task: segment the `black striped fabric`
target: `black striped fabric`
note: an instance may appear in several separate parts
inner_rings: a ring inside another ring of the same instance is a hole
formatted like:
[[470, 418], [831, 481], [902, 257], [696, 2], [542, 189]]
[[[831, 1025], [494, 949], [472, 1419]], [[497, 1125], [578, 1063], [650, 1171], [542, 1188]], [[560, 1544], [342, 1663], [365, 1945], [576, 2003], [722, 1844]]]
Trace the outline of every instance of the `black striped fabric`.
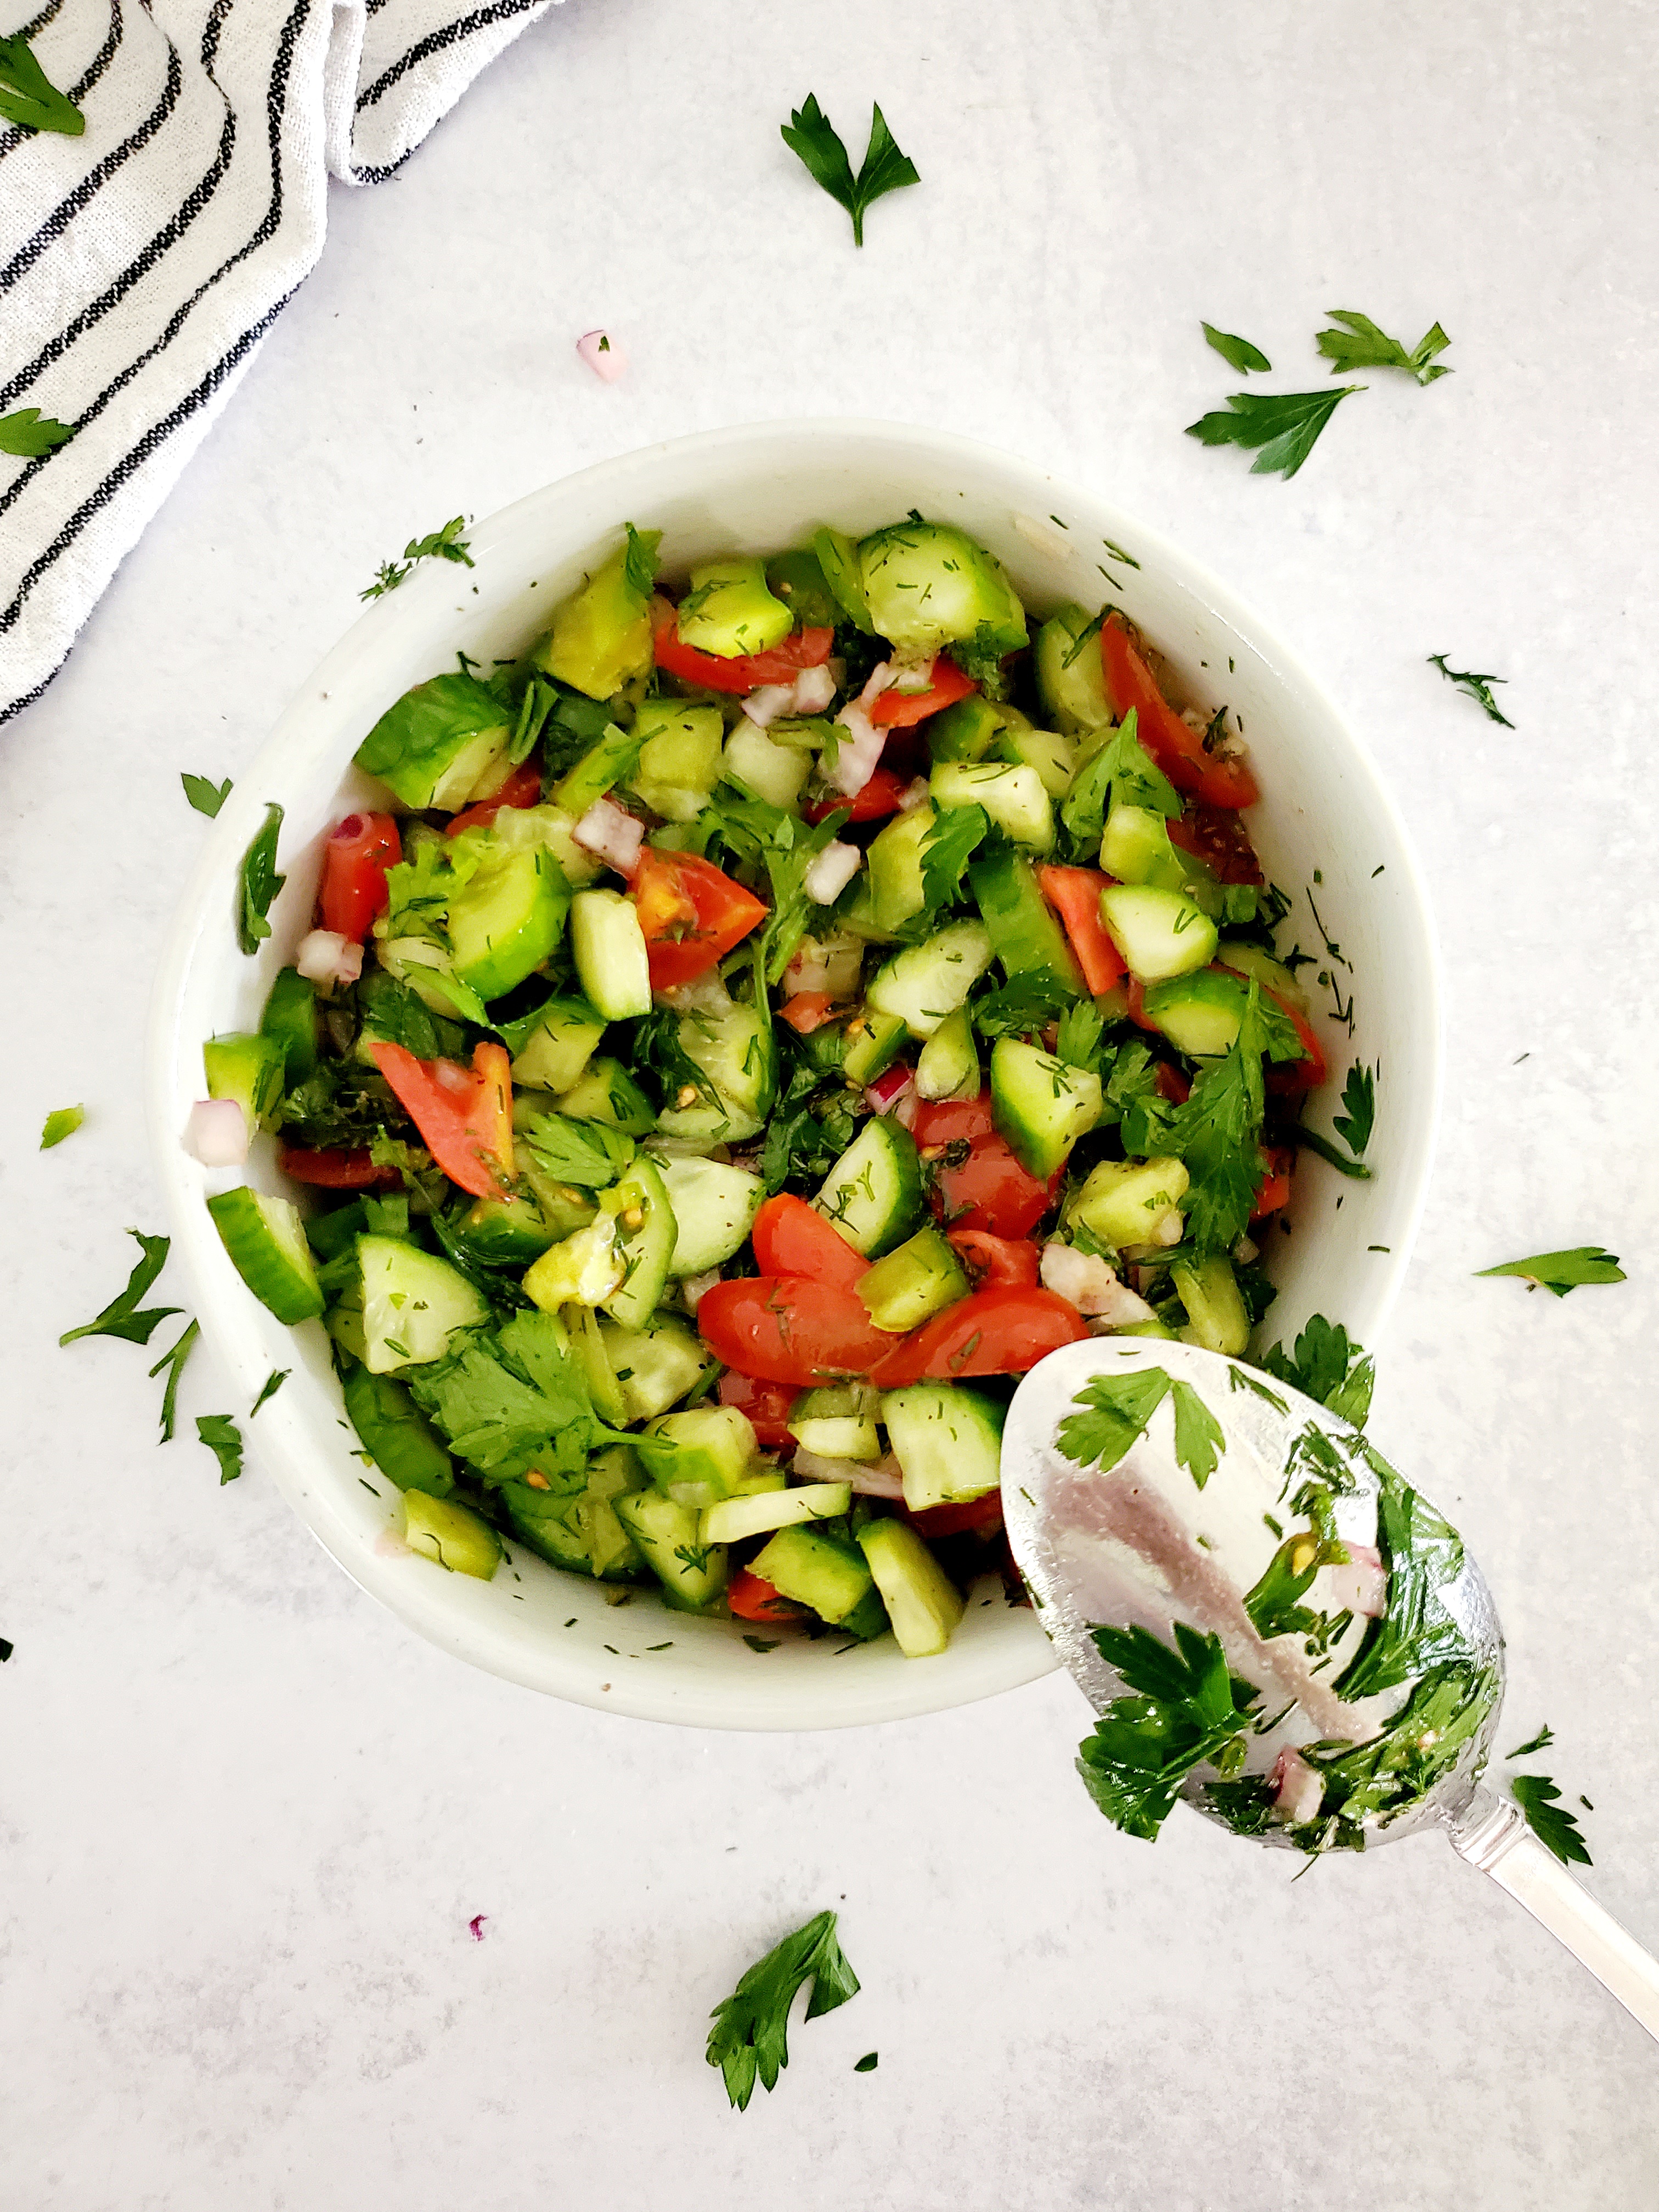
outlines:
[[554, 0], [44, 0], [30, 18], [0, 31], [27, 35], [50, 80], [68, 91], [87, 118], [79, 139], [0, 125], [0, 415], [30, 406], [76, 428], [73, 439], [40, 459], [0, 456], [0, 722], [15, 716], [47, 686], [103, 588], [223, 406], [266, 331], [321, 254], [329, 175], [362, 185], [391, 176], [482, 68]]

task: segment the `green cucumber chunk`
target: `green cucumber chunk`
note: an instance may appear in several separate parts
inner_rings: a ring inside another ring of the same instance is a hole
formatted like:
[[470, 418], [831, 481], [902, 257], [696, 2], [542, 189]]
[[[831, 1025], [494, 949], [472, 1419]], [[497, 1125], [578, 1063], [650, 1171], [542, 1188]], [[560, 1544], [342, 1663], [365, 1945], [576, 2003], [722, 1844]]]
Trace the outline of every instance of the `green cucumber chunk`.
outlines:
[[1070, 788], [1075, 774], [1078, 747], [1075, 739], [1054, 731], [1040, 729], [1011, 717], [999, 736], [996, 750], [1005, 761], [1033, 769], [1051, 799], [1062, 799]]
[[746, 1240], [765, 1192], [761, 1178], [737, 1167], [696, 1157], [664, 1159], [659, 1165], [678, 1229], [668, 1272], [677, 1278], [702, 1274], [734, 1256]]
[[300, 1213], [290, 1201], [241, 1185], [207, 1199], [207, 1206], [228, 1254], [247, 1287], [281, 1321], [290, 1325], [321, 1316], [325, 1301]]
[[959, 1010], [948, 1017], [923, 1043], [916, 1062], [915, 1080], [919, 1096], [928, 1102], [977, 1097], [981, 1089], [980, 1066], [971, 1023], [966, 1010]]
[[277, 1103], [284, 1089], [286, 1054], [278, 1039], [262, 1032], [228, 1034], [207, 1039], [203, 1047], [204, 1073], [210, 1098], [234, 1098], [242, 1108], [251, 1134]]
[[573, 1118], [603, 1121], [637, 1138], [649, 1133], [658, 1123], [655, 1109], [620, 1061], [602, 1056], [594, 1058], [571, 1089], [556, 1096], [551, 1109]]
[[929, 757], [932, 763], [981, 761], [989, 751], [1004, 724], [1006, 710], [977, 693], [957, 702], [940, 714], [927, 720], [924, 726]]
[[1103, 1108], [1103, 1089], [1098, 1073], [1071, 1066], [1013, 1036], [998, 1038], [991, 1056], [991, 1102], [995, 1127], [1033, 1176], [1046, 1182], [1063, 1164], [1078, 1139], [1097, 1124]]
[[842, 1516], [848, 1511], [853, 1492], [845, 1483], [817, 1482], [746, 1497], [733, 1498], [712, 1503], [702, 1513], [700, 1536], [705, 1543], [731, 1543], [793, 1525]]
[[705, 1611], [721, 1599], [728, 1577], [729, 1555], [725, 1545], [704, 1543], [700, 1534], [700, 1510], [651, 1489], [628, 1495], [616, 1500], [617, 1515], [660, 1583], [665, 1601], [678, 1610]]
[[532, 661], [545, 673], [592, 698], [608, 699], [635, 678], [647, 674], [653, 664], [653, 641], [649, 607], [659, 531], [633, 532], [555, 611], [550, 632], [533, 650]]
[[487, 1003], [514, 988], [546, 962], [562, 938], [572, 896], [570, 884], [551, 853], [540, 846], [520, 846], [501, 850], [486, 834], [481, 866], [450, 901], [447, 926], [453, 962], [459, 979]]
[[1209, 1351], [1237, 1356], [1245, 1352], [1251, 1324], [1230, 1261], [1218, 1254], [1198, 1262], [1177, 1261], [1171, 1267], [1171, 1279], [1188, 1315], [1188, 1326], [1180, 1332], [1183, 1340]]
[[511, 1071], [514, 1085], [535, 1086], [556, 1092], [568, 1091], [580, 1079], [605, 1031], [605, 1019], [583, 1000], [556, 997], [520, 1020], [502, 1026], [501, 1032], [513, 1055]]
[[908, 1026], [902, 1016], [866, 1010], [854, 1018], [844, 1031], [845, 1047], [842, 1065], [847, 1081], [862, 1087], [873, 1082], [897, 1060], [909, 1036]]
[[482, 1265], [493, 1267], [523, 1268], [542, 1255], [561, 1232], [550, 1224], [533, 1198], [514, 1195], [480, 1198], [452, 1225], [452, 1235], [465, 1254]]
[[544, 1311], [556, 1314], [568, 1302], [588, 1307], [603, 1306], [626, 1282], [627, 1267], [618, 1239], [617, 1218], [610, 1212], [601, 1210], [588, 1224], [550, 1246], [525, 1272], [521, 1285], [526, 1295]]
[[622, 1284], [601, 1302], [613, 1320], [625, 1328], [640, 1328], [650, 1321], [665, 1289], [677, 1240], [676, 1217], [661, 1171], [655, 1161], [640, 1153], [617, 1182], [601, 1200], [602, 1207], [614, 1210], [619, 1249], [625, 1270]]
[[1062, 607], [1040, 628], [1034, 649], [1034, 670], [1038, 693], [1046, 712], [1061, 732], [1075, 735], [1106, 726], [1114, 720], [1105, 692], [1103, 667], [1097, 621], [1079, 605], [1070, 604]]
[[1102, 1162], [1092, 1170], [1067, 1206], [1067, 1219], [1081, 1223], [1099, 1243], [1116, 1250], [1159, 1244], [1173, 1217], [1178, 1223], [1180, 1202], [1188, 1188], [1189, 1178], [1185, 1164], [1174, 1158], [1154, 1158], [1145, 1161]]
[[602, 1421], [613, 1427], [623, 1425], [632, 1416], [612, 1365], [605, 1331], [595, 1310], [572, 1304], [561, 1308], [559, 1316], [566, 1329], [574, 1354], [582, 1372], [595, 1412]]
[[921, 852], [935, 823], [936, 814], [931, 805], [898, 814], [878, 832], [867, 849], [866, 864], [872, 918], [878, 931], [890, 935], [926, 907], [921, 863]]
[[421, 1491], [435, 1497], [447, 1497], [454, 1488], [454, 1463], [437, 1430], [417, 1407], [406, 1388], [389, 1375], [374, 1375], [356, 1361], [346, 1370], [342, 1393], [347, 1415], [370, 1460], [402, 1491]]
[[1125, 884], [1148, 884], [1178, 891], [1184, 890], [1194, 870], [1188, 856], [1177, 853], [1170, 837], [1165, 817], [1158, 811], [1121, 803], [1114, 805], [1105, 823], [1098, 860], [1102, 871]]
[[777, 1091], [777, 1051], [768, 1007], [709, 993], [708, 1000], [681, 1017], [676, 1027], [678, 1048], [702, 1078], [701, 1096], [685, 1106], [672, 1105], [657, 1120], [658, 1133], [668, 1139], [697, 1144], [741, 1143], [761, 1132]]
[[581, 1488], [539, 1489], [525, 1480], [501, 1483], [495, 1492], [515, 1532], [529, 1547], [552, 1565], [601, 1580], [635, 1583], [651, 1579], [642, 1557], [617, 1515], [617, 1499], [641, 1489], [641, 1477], [632, 1451], [617, 1446], [590, 1457]]
[[851, 1540], [799, 1523], [779, 1530], [750, 1564], [752, 1572], [774, 1586], [785, 1597], [811, 1608], [832, 1625], [845, 1621], [873, 1588], [873, 1578], [861, 1551]]
[[835, 1165], [812, 1202], [854, 1249], [872, 1260], [902, 1241], [915, 1225], [922, 1210], [924, 1194], [920, 1158], [911, 1133], [890, 1117], [872, 1116]]
[[1226, 1053], [1237, 1040], [1248, 1003], [1246, 984], [1220, 968], [1213, 967], [1149, 987], [1144, 994], [1142, 1013], [1183, 1054], [1193, 1058], [1213, 1057]]
[[642, 701], [636, 717], [635, 735], [643, 737], [638, 761], [630, 777], [630, 787], [653, 811], [671, 820], [690, 821], [701, 811], [720, 774], [724, 725], [720, 709], [713, 704], [687, 705], [681, 701], [664, 697]]
[[[747, 1492], [757, 1452], [753, 1426], [738, 1408], [704, 1405], [665, 1414], [634, 1439], [635, 1449], [654, 1485], [665, 1495], [699, 1510], [718, 1499]], [[770, 1476], [768, 1486], [781, 1482], [781, 1477]]]
[[1026, 645], [1028, 634], [1023, 608], [1000, 565], [990, 552], [955, 526], [906, 521], [874, 532], [860, 542], [858, 555], [863, 591], [876, 631], [900, 650], [918, 654], [953, 641], [971, 641], [978, 649], [1003, 655]]
[[599, 1332], [630, 1424], [665, 1413], [690, 1391], [714, 1362], [694, 1330], [682, 1319], [659, 1315], [644, 1329], [629, 1329], [611, 1322], [601, 1322]]
[[866, 1000], [870, 1010], [902, 1018], [914, 1037], [930, 1037], [945, 1019], [964, 1005], [974, 985], [990, 965], [994, 954], [992, 937], [981, 924], [967, 921], [950, 923], [919, 945], [901, 950], [883, 965], [871, 982]]
[[607, 724], [596, 744], [580, 757], [553, 788], [552, 801], [574, 821], [579, 821], [594, 804], [633, 770], [638, 760], [641, 741], [637, 729], [629, 732], [614, 722]]
[[491, 1310], [478, 1290], [449, 1261], [398, 1237], [367, 1234], [357, 1240], [356, 1258], [361, 1273], [365, 1367], [377, 1376], [441, 1358], [455, 1330], [489, 1321]]
[[293, 968], [283, 968], [274, 980], [260, 1018], [260, 1032], [281, 1047], [284, 1065], [284, 1089], [291, 1091], [309, 1079], [316, 1069], [319, 1048], [319, 1021], [316, 986]]
[[586, 1000], [608, 1020], [638, 1018], [652, 1011], [647, 947], [633, 900], [618, 892], [600, 888], [575, 893], [570, 907], [571, 943], [577, 972]]
[[968, 883], [1008, 981], [1030, 981], [1042, 994], [1061, 999], [1084, 997], [1086, 986], [1061, 926], [1042, 893], [1035, 870], [1020, 854], [1006, 850], [969, 866]]
[[854, 1286], [875, 1327], [897, 1334], [914, 1328], [969, 1294], [970, 1285], [954, 1249], [938, 1229], [927, 1224], [873, 1263]]
[[865, 634], [872, 634], [875, 627], [862, 580], [858, 548], [853, 538], [825, 525], [814, 532], [812, 548], [830, 593], [847, 618]]
[[881, 1456], [881, 1445], [878, 1430], [878, 1394], [867, 1384], [823, 1387], [803, 1393], [794, 1401], [787, 1425], [802, 1449], [821, 1457], [869, 1462]]
[[1248, 978], [1254, 976], [1265, 989], [1283, 1000], [1307, 1019], [1313, 1009], [1308, 994], [1293, 972], [1258, 945], [1233, 939], [1221, 939], [1216, 956], [1218, 963]]
[[963, 1597], [938, 1564], [921, 1534], [896, 1517], [885, 1517], [867, 1522], [858, 1533], [858, 1540], [884, 1602], [897, 1644], [905, 1657], [934, 1656], [946, 1649], [966, 1610]]
[[435, 1497], [419, 1490], [404, 1492], [404, 1540], [410, 1549], [451, 1571], [487, 1581], [492, 1578], [502, 1558], [502, 1548], [495, 1531], [475, 1511], [453, 1498]]
[[500, 699], [471, 676], [459, 672], [436, 676], [410, 689], [382, 715], [354, 754], [356, 764], [388, 786], [404, 806], [418, 813], [432, 808], [451, 813], [464, 806], [479, 785], [505, 760], [511, 734]]
[[1208, 966], [1218, 946], [1216, 926], [1194, 901], [1180, 891], [1152, 886], [1113, 884], [1100, 892], [1100, 920], [1132, 975], [1143, 984], [1163, 981]]
[[977, 1498], [999, 1486], [1003, 1410], [994, 1400], [957, 1384], [926, 1382], [884, 1394], [883, 1419], [902, 1474], [905, 1505], [913, 1512], [941, 1504]]
[[726, 741], [719, 775], [743, 784], [769, 803], [786, 812], [794, 812], [813, 764], [810, 751], [778, 742], [744, 715], [733, 728]]
[[700, 564], [690, 570], [690, 587], [677, 612], [677, 633], [682, 644], [726, 659], [756, 654], [781, 644], [795, 626], [793, 611], [768, 590], [764, 560], [750, 557], [736, 557]]
[[928, 780], [933, 800], [941, 811], [979, 805], [994, 824], [1001, 828], [1015, 843], [1043, 854], [1054, 843], [1054, 805], [1036, 769], [991, 762], [965, 763], [946, 762], [933, 767]]

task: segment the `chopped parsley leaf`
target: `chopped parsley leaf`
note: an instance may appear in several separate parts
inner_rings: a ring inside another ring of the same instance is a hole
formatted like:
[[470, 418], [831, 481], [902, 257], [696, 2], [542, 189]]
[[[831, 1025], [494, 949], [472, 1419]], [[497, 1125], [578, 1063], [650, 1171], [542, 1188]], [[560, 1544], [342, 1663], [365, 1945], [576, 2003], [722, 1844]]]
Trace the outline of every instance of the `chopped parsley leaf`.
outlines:
[[1367, 387], [1348, 384], [1333, 391], [1271, 395], [1241, 392], [1227, 396], [1228, 412], [1212, 411], [1188, 427], [1186, 433], [1211, 446], [1233, 443], [1248, 449], [1260, 449], [1252, 473], [1281, 473], [1287, 482], [1302, 467], [1336, 408], [1344, 398]]
[[200, 1441], [215, 1453], [220, 1466], [220, 1483], [222, 1486], [239, 1478], [242, 1472], [242, 1441], [240, 1430], [232, 1417], [222, 1414], [198, 1417], [197, 1425]]
[[847, 149], [813, 95], [810, 92], [801, 109], [792, 111], [790, 123], [781, 127], [781, 135], [816, 182], [847, 210], [851, 218], [855, 246], [862, 248], [864, 212], [878, 198], [921, 181], [915, 165], [896, 143], [878, 105], [872, 106], [872, 119], [865, 156], [856, 178], [853, 173]]
[[215, 784], [210, 779], [185, 771], [181, 773], [181, 783], [189, 803], [196, 811], [210, 818], [216, 818], [233, 787], [233, 780], [228, 777], [220, 784]]
[[1476, 1272], [1479, 1277], [1510, 1276], [1524, 1279], [1529, 1290], [1543, 1287], [1563, 1298], [1574, 1288], [1588, 1285], [1610, 1285], [1627, 1280], [1616, 1256], [1601, 1248], [1582, 1247], [1536, 1255]]
[[1267, 357], [1253, 343], [1240, 336], [1223, 331], [1206, 322], [1200, 324], [1206, 343], [1238, 373], [1270, 372], [1272, 365]]
[[720, 2067], [731, 2105], [740, 2111], [747, 2107], [757, 2077], [769, 2093], [788, 2061], [787, 2028], [789, 2008], [797, 1993], [810, 1979], [812, 1987], [805, 2016], [808, 2021], [841, 2006], [857, 1993], [860, 1984], [838, 1944], [836, 1912], [825, 1910], [784, 1939], [744, 1974], [732, 1995], [714, 2008], [706, 2054], [708, 2064]]
[[143, 1257], [133, 1269], [125, 1289], [90, 1322], [61, 1334], [60, 1346], [87, 1336], [108, 1335], [145, 1345], [161, 1322], [182, 1310], [173, 1308], [138, 1309], [138, 1301], [149, 1291], [166, 1264], [171, 1240], [165, 1237], [150, 1237], [132, 1228], [127, 1232], [139, 1243]]
[[52, 1110], [44, 1121], [39, 1150], [52, 1149], [82, 1127], [86, 1115], [83, 1105], [77, 1104], [74, 1106]]

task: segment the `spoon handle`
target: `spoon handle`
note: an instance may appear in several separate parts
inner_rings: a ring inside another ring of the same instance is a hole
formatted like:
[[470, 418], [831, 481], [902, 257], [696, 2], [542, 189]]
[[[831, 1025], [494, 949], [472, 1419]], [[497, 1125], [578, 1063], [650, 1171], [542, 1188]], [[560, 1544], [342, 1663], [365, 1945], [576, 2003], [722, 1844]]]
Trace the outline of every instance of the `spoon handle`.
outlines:
[[1650, 2034], [1659, 2039], [1659, 1965], [1528, 1830], [1520, 1807], [1479, 1787], [1461, 1817], [1448, 1821], [1449, 1838], [1462, 1857], [1493, 1880], [1557, 1937]]

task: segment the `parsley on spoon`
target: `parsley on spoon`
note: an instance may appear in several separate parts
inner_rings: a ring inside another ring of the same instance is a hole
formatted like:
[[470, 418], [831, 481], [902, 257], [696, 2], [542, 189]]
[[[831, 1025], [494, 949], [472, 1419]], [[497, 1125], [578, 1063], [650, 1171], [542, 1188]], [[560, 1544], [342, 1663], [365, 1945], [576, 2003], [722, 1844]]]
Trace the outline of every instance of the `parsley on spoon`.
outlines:
[[1172, 1340], [1118, 1337], [1065, 1346], [1033, 1370], [1014, 1395], [1003, 1438], [1003, 1504], [1013, 1553], [1058, 1655], [1100, 1717], [1080, 1752], [1079, 1770], [1101, 1811], [1131, 1834], [1152, 1838], [1178, 1796], [1239, 1835], [1310, 1853], [1362, 1849], [1434, 1826], [1563, 1942], [1650, 2033], [1659, 2038], [1659, 1967], [1528, 1829], [1520, 1807], [1497, 1798], [1480, 1781], [1503, 1698], [1503, 1641], [1490, 1591], [1454, 1528], [1355, 1428], [1312, 1400], [1237, 1361]]

